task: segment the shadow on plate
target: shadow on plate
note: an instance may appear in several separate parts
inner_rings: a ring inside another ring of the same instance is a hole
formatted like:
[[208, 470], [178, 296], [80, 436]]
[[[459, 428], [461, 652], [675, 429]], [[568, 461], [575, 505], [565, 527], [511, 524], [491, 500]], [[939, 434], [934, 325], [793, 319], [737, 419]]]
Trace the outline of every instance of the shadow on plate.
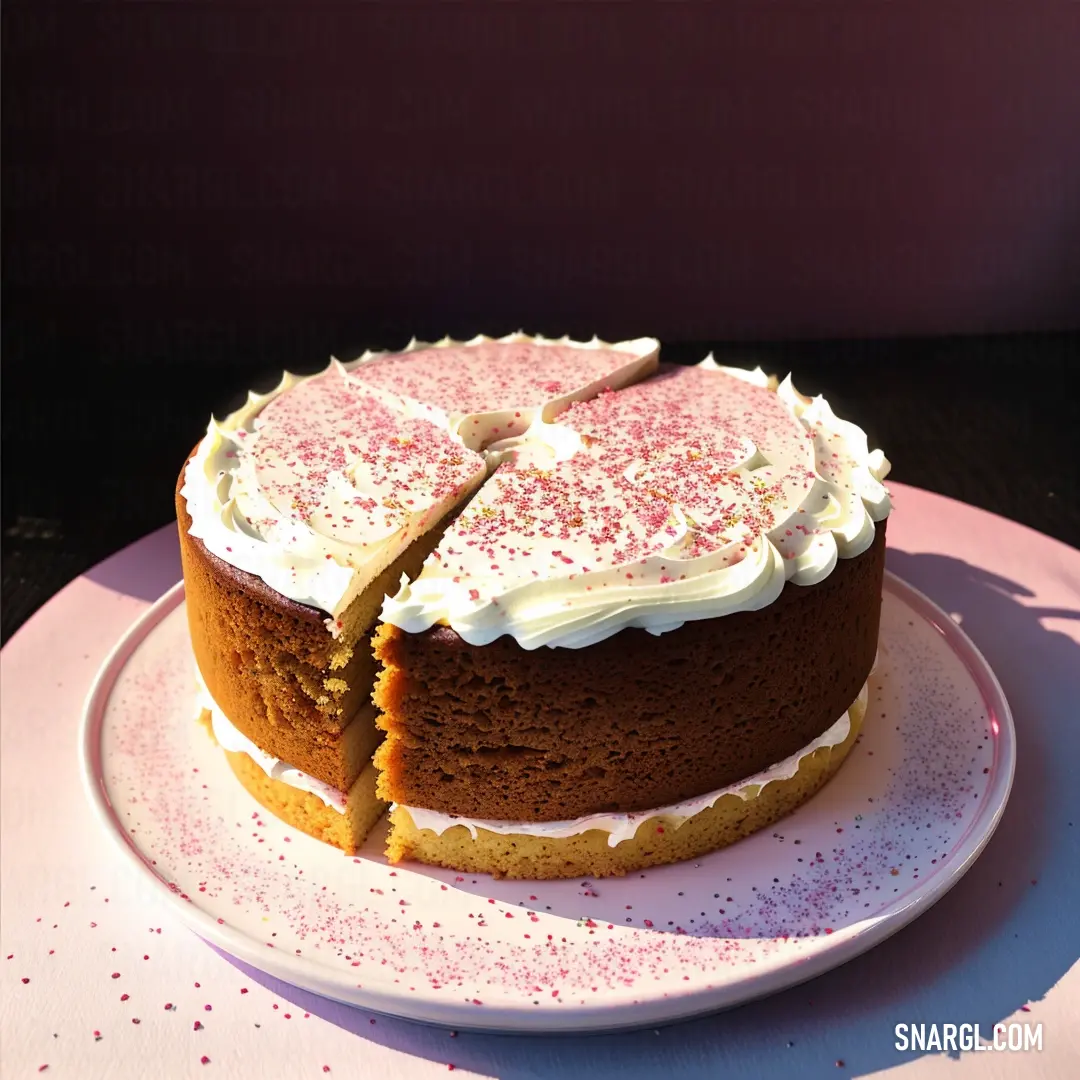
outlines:
[[170, 523], [104, 560], [86, 572], [83, 577], [114, 592], [150, 602], [156, 601], [181, 578], [179, 543], [176, 525]]

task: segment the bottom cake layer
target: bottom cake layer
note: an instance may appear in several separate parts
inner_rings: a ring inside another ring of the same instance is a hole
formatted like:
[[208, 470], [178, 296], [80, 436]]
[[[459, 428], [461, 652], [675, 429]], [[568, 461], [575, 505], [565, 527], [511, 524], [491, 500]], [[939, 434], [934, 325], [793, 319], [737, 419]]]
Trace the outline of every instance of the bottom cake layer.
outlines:
[[230, 767], [247, 791], [266, 809], [287, 823], [315, 838], [340, 848], [348, 854], [355, 854], [386, 809], [386, 804], [375, 795], [377, 772], [373, 764], [368, 764], [345, 795], [343, 812], [333, 808], [317, 796], [270, 776], [245, 753], [225, 751]]
[[[826, 733], [790, 758], [728, 788], [674, 806], [630, 814], [595, 815], [578, 821], [530, 823], [466, 821], [432, 811], [392, 805], [386, 856], [392, 864], [411, 859], [464, 872], [538, 880], [562, 878], [620, 876], [642, 868], [687, 860], [729, 845], [787, 816], [809, 799], [835, 775], [859, 738], [867, 706], [866, 687], [849, 709]], [[222, 714], [204, 709], [199, 719], [225, 752], [230, 767], [245, 789], [269, 812], [309, 835], [354, 855], [388, 806], [376, 794], [377, 769], [369, 762], [347, 793], [335, 791], [291, 768], [271, 767], [257, 747], [250, 754], [236, 747], [245, 741]]]
[[347, 792], [337, 791], [297, 770], [284, 766], [252, 746], [250, 753], [236, 747], [248, 742], [220, 712], [202, 708], [199, 720], [222, 749], [235, 776], [258, 803], [282, 820], [309, 835], [354, 855], [388, 807], [376, 794], [377, 771], [371, 761], [364, 767]]
[[858, 739], [868, 704], [865, 686], [858, 699], [827, 733], [784, 762], [723, 790], [676, 806], [629, 815], [600, 815], [574, 822], [516, 823], [522, 830], [514, 833], [515, 823], [459, 823], [459, 819], [402, 806], [391, 807], [387, 856], [392, 863], [410, 859], [471, 873], [540, 880], [561, 878], [618, 876], [647, 867], [688, 860], [729, 845], [785, 817], [818, 792], [835, 775]]

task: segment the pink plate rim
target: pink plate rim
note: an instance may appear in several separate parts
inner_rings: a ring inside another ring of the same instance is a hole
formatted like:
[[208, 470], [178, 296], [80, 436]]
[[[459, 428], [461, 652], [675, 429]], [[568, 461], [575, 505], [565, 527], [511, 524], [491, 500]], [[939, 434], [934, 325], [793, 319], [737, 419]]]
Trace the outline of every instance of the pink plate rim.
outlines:
[[572, 1014], [547, 1015], [511, 1002], [494, 1007], [485, 1016], [486, 1023], [472, 1023], [451, 1003], [423, 1001], [388, 986], [380, 991], [345, 986], [321, 975], [322, 966], [303, 957], [275, 953], [269, 966], [267, 952], [248, 936], [218, 922], [178, 894], [148, 862], [116, 819], [103, 777], [101, 739], [104, 712], [115, 683], [128, 659], [153, 629], [185, 599], [183, 581], [173, 586], [136, 619], [103, 662], [86, 697], [79, 730], [80, 760], [84, 789], [94, 814], [130, 862], [160, 885], [180, 920], [204, 940], [258, 970], [325, 997], [379, 1013], [462, 1030], [540, 1034], [616, 1030], [668, 1023], [730, 1008], [795, 986], [855, 958], [894, 934], [932, 906], [962, 878], [989, 842], [1004, 813], [1015, 774], [1015, 729], [1009, 705], [995, 673], [966, 633], [935, 602], [888, 570], [883, 587], [935, 630], [964, 666], [980, 694], [993, 732], [994, 755], [990, 782], [981, 808], [955, 846], [958, 858], [900, 896], [877, 914], [839, 930], [820, 942], [810, 954], [727, 983], [650, 1001], [620, 1002], [576, 1008]]

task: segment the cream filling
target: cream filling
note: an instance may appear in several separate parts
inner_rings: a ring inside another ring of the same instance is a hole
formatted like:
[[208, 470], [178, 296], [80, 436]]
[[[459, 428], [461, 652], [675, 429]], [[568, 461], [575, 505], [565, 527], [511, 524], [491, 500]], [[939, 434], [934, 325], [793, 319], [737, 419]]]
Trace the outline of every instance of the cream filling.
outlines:
[[710, 793], [657, 809], [626, 813], [604, 813], [588, 815], [574, 820], [542, 822], [487, 820], [455, 816], [427, 809], [401, 806], [409, 814], [416, 828], [429, 830], [439, 835], [456, 826], [466, 827], [475, 840], [480, 829], [502, 835], [521, 835], [549, 838], [563, 838], [579, 835], [593, 829], [608, 832], [608, 846], [613, 847], [633, 838], [643, 822], [659, 819], [676, 829], [686, 821], [714, 805], [725, 796], [734, 795], [745, 801], [755, 799], [768, 784], [794, 777], [804, 759], [821, 749], [841, 745], [851, 733], [850, 713], [855, 708], [864, 708], [868, 699], [868, 685], [864, 685], [855, 702], [828, 730], [796, 753], [757, 774]]
[[210, 712], [212, 730], [216, 741], [225, 751], [247, 754], [268, 777], [315, 796], [330, 808], [343, 815], [347, 808], [347, 794], [286, 763], [261, 749], [231, 723], [224, 712], [211, 696], [196, 667], [197, 702], [199, 709]]

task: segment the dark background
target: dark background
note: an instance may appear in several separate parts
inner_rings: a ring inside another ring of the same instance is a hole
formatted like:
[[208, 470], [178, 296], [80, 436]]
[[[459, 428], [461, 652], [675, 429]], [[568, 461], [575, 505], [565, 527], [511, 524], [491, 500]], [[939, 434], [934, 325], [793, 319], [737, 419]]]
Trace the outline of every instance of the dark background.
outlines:
[[779, 0], [772, 2], [333, 3], [325, 0], [87, 3], [9, 0], [3, 6], [3, 636], [60, 586], [103, 556], [170, 519], [173, 479], [209, 415], [274, 382], [283, 367], [309, 372], [367, 346], [397, 347], [411, 336], [513, 331], [662, 337], [667, 358], [697, 360], [712, 346], [724, 361], [795, 372], [801, 390], [826, 393], [838, 412], [859, 422], [894, 461], [893, 478], [961, 498], [1079, 545], [1076, 379], [1080, 301], [1080, 3], [1040, 0]]

